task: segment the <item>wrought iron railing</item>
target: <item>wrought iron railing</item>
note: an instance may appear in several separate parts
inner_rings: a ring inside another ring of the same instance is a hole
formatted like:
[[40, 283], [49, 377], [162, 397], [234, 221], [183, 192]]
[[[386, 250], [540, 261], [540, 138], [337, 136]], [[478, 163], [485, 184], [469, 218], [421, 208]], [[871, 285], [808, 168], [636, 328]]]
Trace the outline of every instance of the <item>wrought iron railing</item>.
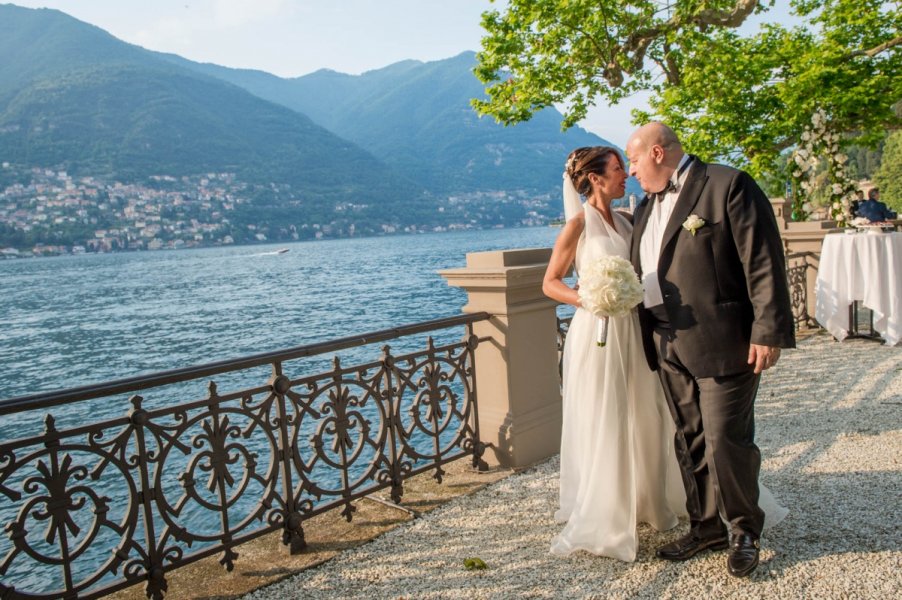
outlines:
[[799, 252], [786, 255], [786, 263], [787, 275], [792, 311], [796, 329], [804, 329], [818, 326], [808, 311], [808, 278], [815, 269], [813, 258], [817, 258], [814, 252]]
[[563, 353], [567, 335], [573, 317], [572, 314], [565, 317], [557, 316], [557, 342], [559, 375], [563, 380]]
[[[162, 598], [167, 590], [166, 573], [220, 552], [222, 565], [230, 571], [237, 556], [235, 546], [280, 529], [283, 542], [296, 552], [304, 547], [304, 520], [337, 507], [350, 522], [356, 499], [389, 488], [393, 500], [400, 503], [406, 478], [431, 470], [441, 482], [444, 464], [466, 456], [483, 468], [476, 400], [473, 323], [489, 317], [481, 312], [254, 356], [0, 402], [2, 423], [28, 415], [44, 421], [44, 431], [0, 441], [0, 516], [8, 538], [0, 542], [0, 598], [95, 598], [144, 581], [148, 597]], [[314, 375], [294, 376], [292, 361], [438, 330], [452, 342], [436, 344], [430, 334], [423, 349], [395, 354], [387, 344], [377, 359], [347, 367], [335, 356], [329, 369]], [[210, 380], [204, 398], [159, 402], [160, 390], [202, 382], [220, 376], [220, 385]], [[262, 367], [272, 369], [267, 380], [248, 386], [240, 377]], [[462, 341], [447, 330], [463, 326], [468, 332]], [[91, 417], [113, 405], [113, 418]], [[132, 394], [130, 410], [117, 408]]]

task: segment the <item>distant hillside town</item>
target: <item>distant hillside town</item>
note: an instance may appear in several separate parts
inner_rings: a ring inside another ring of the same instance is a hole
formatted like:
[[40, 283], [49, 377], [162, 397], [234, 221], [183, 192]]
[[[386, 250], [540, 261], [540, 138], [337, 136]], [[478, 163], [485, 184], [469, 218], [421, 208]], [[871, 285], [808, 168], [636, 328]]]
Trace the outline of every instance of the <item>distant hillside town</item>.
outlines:
[[[376, 235], [500, 227], [546, 226], [561, 215], [557, 199], [550, 194], [538, 195], [521, 192], [473, 192], [435, 198], [430, 214], [420, 211], [371, 217], [378, 207], [368, 205], [364, 197], [358, 202], [338, 202], [324, 209], [319, 203], [308, 205], [283, 186], [264, 187], [241, 182], [233, 173], [208, 173], [201, 175], [176, 177], [165, 175], [152, 176], [142, 183], [107, 182], [92, 176], [77, 177], [61, 170], [16, 167], [5, 161], [0, 169], [0, 205], [0, 254], [3, 258], [133, 250], [155, 250]], [[255, 204], [264, 196], [268, 205], [259, 211]]]

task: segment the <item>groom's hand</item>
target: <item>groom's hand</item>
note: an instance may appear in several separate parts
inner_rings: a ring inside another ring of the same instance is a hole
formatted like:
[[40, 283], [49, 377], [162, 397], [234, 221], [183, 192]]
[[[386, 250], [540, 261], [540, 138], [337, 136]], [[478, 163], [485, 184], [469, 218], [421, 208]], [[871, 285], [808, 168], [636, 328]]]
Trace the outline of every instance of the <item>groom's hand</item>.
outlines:
[[748, 359], [748, 364], [754, 365], [754, 373], [758, 374], [767, 369], [775, 365], [779, 358], [781, 350], [779, 347], [775, 347], [753, 344], [751, 344]]

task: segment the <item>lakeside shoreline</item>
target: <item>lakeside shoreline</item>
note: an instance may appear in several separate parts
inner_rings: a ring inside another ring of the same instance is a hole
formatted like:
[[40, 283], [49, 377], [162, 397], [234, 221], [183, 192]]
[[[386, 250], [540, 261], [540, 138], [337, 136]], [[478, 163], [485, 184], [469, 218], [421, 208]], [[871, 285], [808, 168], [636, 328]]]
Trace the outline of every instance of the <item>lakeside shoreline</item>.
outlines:
[[455, 228], [438, 231], [434, 230], [403, 231], [388, 233], [364, 234], [349, 236], [341, 236], [299, 240], [284, 240], [231, 244], [217, 244], [190, 246], [175, 248], [144, 249], [134, 248], [111, 250], [75, 252], [59, 253], [43, 253], [39, 254], [20, 252], [18, 256], [3, 255], [3, 251], [11, 247], [0, 248], [0, 261], [36, 258], [54, 258], [80, 256], [95, 256], [118, 254], [133, 254], [206, 250], [215, 249], [281, 247], [302, 244], [390, 238], [403, 238], [424, 235], [456, 234], [481, 231], [535, 229], [544, 229], [557, 226], [552, 224], [544, 225], [504, 226], [461, 228]]

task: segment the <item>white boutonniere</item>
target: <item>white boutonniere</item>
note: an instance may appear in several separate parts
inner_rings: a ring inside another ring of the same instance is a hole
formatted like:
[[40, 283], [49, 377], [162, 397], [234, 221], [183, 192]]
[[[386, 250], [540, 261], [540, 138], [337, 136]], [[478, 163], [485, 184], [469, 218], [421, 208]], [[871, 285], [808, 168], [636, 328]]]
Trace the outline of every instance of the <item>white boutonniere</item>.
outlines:
[[697, 215], [696, 214], [692, 214], [683, 222], [682, 227], [686, 230], [690, 232], [694, 236], [696, 233], [696, 231], [705, 225], [706, 221]]

